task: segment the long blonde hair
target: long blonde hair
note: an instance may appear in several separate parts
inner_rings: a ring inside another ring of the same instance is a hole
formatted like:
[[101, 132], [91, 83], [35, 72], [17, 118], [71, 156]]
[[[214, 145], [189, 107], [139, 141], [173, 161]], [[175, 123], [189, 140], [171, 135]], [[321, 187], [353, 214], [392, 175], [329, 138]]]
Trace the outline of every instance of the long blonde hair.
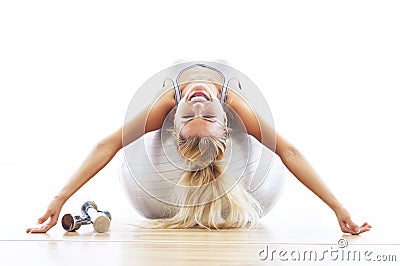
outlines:
[[169, 218], [159, 219], [152, 221], [153, 228], [188, 228], [199, 227], [211, 229], [241, 228], [248, 227], [255, 227], [257, 219], [262, 215], [262, 209], [258, 201], [249, 193], [241, 182], [237, 182], [233, 187], [228, 185], [232, 183], [224, 169], [220, 161], [224, 156], [227, 145], [227, 137], [228, 129], [223, 136], [218, 138], [213, 136], [204, 137], [194, 136], [184, 137], [181, 135], [177, 135], [177, 147], [182, 156], [186, 159], [189, 168], [182, 175], [172, 196], [175, 204], [169, 210]]

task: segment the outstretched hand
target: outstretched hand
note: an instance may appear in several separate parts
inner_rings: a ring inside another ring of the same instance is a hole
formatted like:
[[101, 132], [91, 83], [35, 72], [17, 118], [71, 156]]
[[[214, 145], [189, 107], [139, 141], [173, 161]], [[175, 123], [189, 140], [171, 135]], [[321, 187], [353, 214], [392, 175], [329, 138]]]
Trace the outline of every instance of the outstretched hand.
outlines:
[[33, 228], [28, 228], [26, 229], [26, 233], [45, 233], [49, 230], [54, 226], [55, 226], [58, 220], [63, 204], [60, 200], [56, 199], [54, 199], [49, 206], [45, 214], [39, 218], [37, 223], [41, 227]]
[[351, 234], [356, 235], [363, 233], [370, 230], [373, 227], [366, 222], [365, 222], [360, 226], [358, 226], [353, 222], [349, 213], [344, 207], [339, 207], [335, 212], [336, 215], [340, 226], [342, 231], [342, 232]]

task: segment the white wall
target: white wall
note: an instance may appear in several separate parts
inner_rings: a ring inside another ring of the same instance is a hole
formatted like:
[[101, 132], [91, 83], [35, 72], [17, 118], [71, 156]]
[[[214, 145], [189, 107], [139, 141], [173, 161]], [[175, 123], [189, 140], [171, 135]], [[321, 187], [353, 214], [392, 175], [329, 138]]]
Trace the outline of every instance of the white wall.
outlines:
[[[227, 60], [232, 66], [246, 74], [259, 86], [270, 105], [278, 131], [302, 151], [331, 187], [348, 205], [365, 210], [362, 214], [368, 214], [366, 205], [396, 207], [390, 203], [400, 198], [397, 193], [399, 136], [398, 115], [400, 111], [398, 99], [400, 63], [399, 4], [394, 1], [182, 1], [1, 1], [0, 6], [0, 110], [2, 128], [0, 136], [1, 201], [28, 199], [33, 221], [42, 212], [53, 195], [59, 190], [96, 142], [122, 125], [126, 109], [132, 96], [142, 83], [154, 74], [178, 60]], [[76, 195], [76, 201], [92, 198], [114, 208], [121, 196], [117, 176], [118, 161], [115, 160]], [[296, 197], [310, 197], [305, 190], [288, 189], [283, 200], [289, 199], [296, 206]], [[301, 188], [294, 179], [289, 179], [289, 187]]]

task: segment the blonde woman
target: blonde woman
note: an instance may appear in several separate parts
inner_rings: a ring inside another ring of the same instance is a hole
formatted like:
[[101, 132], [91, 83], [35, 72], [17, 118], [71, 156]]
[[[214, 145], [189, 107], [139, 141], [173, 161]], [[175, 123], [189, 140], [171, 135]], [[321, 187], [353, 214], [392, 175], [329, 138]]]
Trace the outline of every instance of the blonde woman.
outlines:
[[56, 224], [62, 207], [68, 199], [109, 162], [119, 150], [133, 143], [147, 134], [161, 129], [173, 109], [173, 134], [177, 150], [185, 160], [186, 166], [184, 173], [178, 178], [177, 185], [186, 189], [173, 191], [173, 204], [164, 212], [153, 220], [152, 227], [165, 228], [189, 228], [198, 226], [208, 228], [240, 228], [255, 225], [258, 218], [263, 215], [263, 207], [241, 183], [227, 189], [226, 184], [230, 179], [224, 172], [222, 162], [228, 146], [230, 131], [229, 121], [233, 118], [242, 122], [243, 131], [254, 138], [265, 147], [274, 152], [293, 175], [331, 208], [337, 217], [341, 230], [346, 233], [359, 234], [370, 230], [371, 226], [367, 222], [359, 226], [353, 222], [348, 212], [343, 205], [331, 192], [298, 150], [270, 127], [239, 93], [225, 84], [223, 74], [216, 69], [205, 64], [194, 64], [182, 70], [177, 79], [177, 84], [160, 93], [155, 101], [115, 132], [98, 143], [80, 167], [50, 204], [46, 212], [38, 221], [41, 227], [26, 229], [30, 233], [45, 233]]

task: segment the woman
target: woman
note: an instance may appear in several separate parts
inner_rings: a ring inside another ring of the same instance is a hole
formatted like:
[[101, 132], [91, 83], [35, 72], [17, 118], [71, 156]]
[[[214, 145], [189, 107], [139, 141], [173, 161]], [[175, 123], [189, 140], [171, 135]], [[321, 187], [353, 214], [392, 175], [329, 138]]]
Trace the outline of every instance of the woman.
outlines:
[[298, 150], [278, 134], [254, 111], [240, 94], [226, 86], [223, 75], [217, 70], [204, 64], [194, 64], [180, 73], [177, 86], [163, 92], [155, 101], [116, 132], [99, 142], [67, 184], [51, 202], [46, 212], [37, 222], [44, 225], [39, 228], [27, 228], [28, 233], [45, 233], [56, 224], [62, 207], [67, 200], [109, 162], [121, 148], [128, 145], [148, 133], [162, 128], [167, 117], [174, 108], [173, 134], [176, 138], [176, 144], [179, 152], [185, 160], [187, 167], [178, 184], [187, 189], [175, 194], [176, 198], [170, 212], [156, 221], [153, 226], [165, 228], [184, 228], [196, 226], [211, 228], [230, 228], [254, 225], [262, 210], [258, 202], [242, 186], [238, 185], [228, 191], [223, 185], [227, 178], [223, 178], [220, 162], [225, 153], [229, 131], [228, 124], [230, 119], [224, 109], [225, 104], [232, 110], [231, 116], [243, 122], [243, 131], [255, 138], [266, 147], [276, 153], [287, 168], [301, 182], [329, 206], [336, 214], [341, 230], [346, 233], [359, 234], [370, 230], [371, 226], [367, 222], [358, 227], [352, 220], [346, 209], [334, 196]]

